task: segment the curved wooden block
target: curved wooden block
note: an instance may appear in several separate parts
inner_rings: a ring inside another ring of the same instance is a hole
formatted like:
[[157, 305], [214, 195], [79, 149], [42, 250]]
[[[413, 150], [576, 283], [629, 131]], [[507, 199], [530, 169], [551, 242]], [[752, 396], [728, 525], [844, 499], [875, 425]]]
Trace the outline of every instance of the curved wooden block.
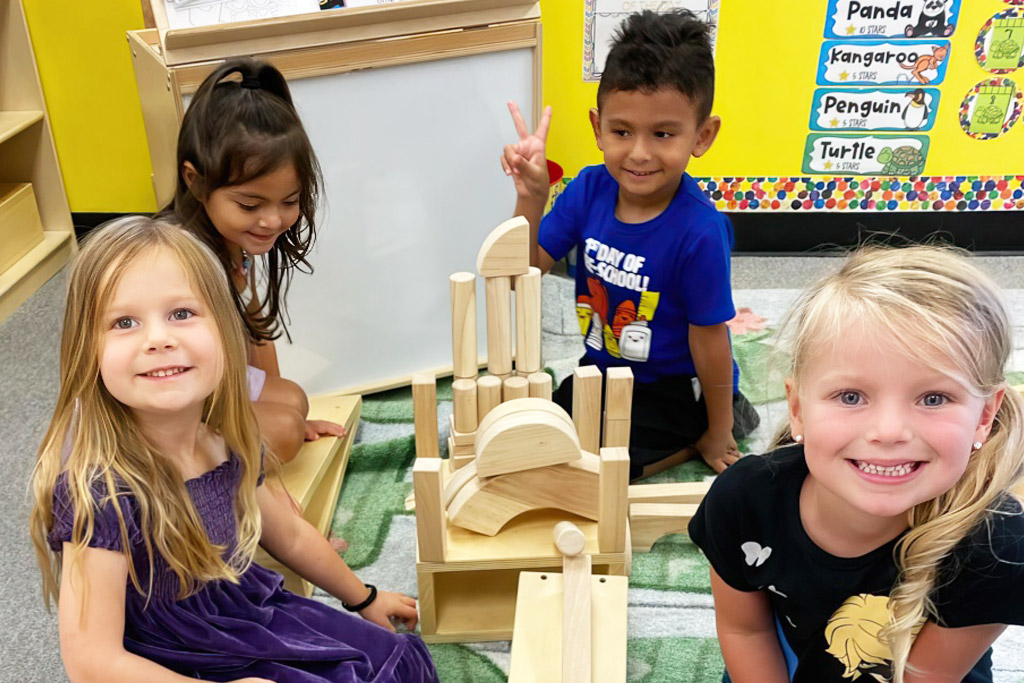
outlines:
[[529, 272], [529, 223], [523, 216], [517, 216], [502, 223], [487, 236], [482, 244], [477, 257], [477, 271], [482, 276], [487, 277], [520, 275]]
[[552, 401], [540, 398], [521, 398], [504, 402], [492, 408], [483, 419], [478, 422], [477, 434], [487, 430], [499, 420], [514, 413], [530, 410], [548, 411], [552, 415], [557, 416], [565, 421], [568, 426], [575, 428], [572, 419], [566, 411]]
[[454, 497], [448, 507], [449, 520], [455, 525], [488, 536], [494, 536], [513, 518], [527, 511], [550, 508], [564, 511], [597, 521], [599, 512], [600, 457], [584, 452], [579, 460], [564, 464], [544, 467], [483, 479], [478, 476], [469, 480]]
[[570, 462], [579, 458], [580, 446], [575, 430], [557, 415], [548, 410], [522, 410], [506, 416], [496, 421], [485, 431], [478, 430], [476, 440], [477, 472], [482, 478]]

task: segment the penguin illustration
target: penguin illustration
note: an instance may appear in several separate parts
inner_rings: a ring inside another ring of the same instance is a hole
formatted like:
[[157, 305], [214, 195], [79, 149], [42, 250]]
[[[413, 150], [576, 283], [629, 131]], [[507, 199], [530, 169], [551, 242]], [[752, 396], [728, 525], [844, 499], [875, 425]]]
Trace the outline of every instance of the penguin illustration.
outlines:
[[906, 105], [902, 113], [902, 119], [907, 130], [916, 130], [921, 128], [927, 121], [930, 113], [926, 99], [926, 92], [919, 88], [904, 95], [911, 98], [910, 102]]

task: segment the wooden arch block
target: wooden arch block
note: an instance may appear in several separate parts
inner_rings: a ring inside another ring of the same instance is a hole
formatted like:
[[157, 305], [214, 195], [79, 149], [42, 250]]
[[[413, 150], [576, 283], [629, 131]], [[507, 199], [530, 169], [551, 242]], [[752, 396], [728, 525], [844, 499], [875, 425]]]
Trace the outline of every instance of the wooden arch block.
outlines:
[[502, 223], [487, 236], [482, 244], [477, 257], [477, 271], [482, 277], [511, 276], [529, 273], [529, 223], [523, 216], [517, 216]]
[[[574, 428], [552, 408], [555, 404], [539, 399], [531, 399], [545, 405], [539, 408], [516, 411], [493, 420], [485, 419], [486, 429], [478, 429], [476, 441], [477, 471], [479, 476], [488, 477], [569, 462], [580, 458], [580, 443]], [[527, 398], [516, 401], [532, 401]], [[488, 417], [494, 415], [496, 408]]]

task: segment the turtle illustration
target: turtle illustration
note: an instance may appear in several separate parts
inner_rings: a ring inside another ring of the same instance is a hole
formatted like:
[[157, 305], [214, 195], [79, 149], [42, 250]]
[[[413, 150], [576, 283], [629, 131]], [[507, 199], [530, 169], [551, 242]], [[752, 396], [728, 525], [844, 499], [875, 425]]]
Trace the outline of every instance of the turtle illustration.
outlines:
[[919, 175], [924, 169], [925, 159], [920, 150], [912, 146], [906, 145], [895, 148], [885, 147], [879, 152], [876, 158], [878, 162], [884, 164], [881, 173], [889, 175], [906, 176]]
[[994, 104], [990, 104], [976, 113], [974, 118], [975, 122], [984, 125], [997, 124], [1001, 124], [1004, 118], [1005, 112]]
[[1007, 31], [1007, 38], [992, 45], [992, 57], [999, 59], [1012, 59], [1020, 56], [1021, 46], [1010, 38], [1011, 32]]

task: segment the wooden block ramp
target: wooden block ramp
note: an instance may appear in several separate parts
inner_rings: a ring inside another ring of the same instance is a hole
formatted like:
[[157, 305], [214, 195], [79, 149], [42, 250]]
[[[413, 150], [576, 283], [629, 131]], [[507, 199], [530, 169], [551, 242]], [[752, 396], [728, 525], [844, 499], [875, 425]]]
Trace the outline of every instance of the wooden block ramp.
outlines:
[[[345, 426], [346, 434], [343, 438], [322, 437], [316, 441], [305, 443], [294, 459], [282, 466], [279, 482], [274, 476], [268, 477], [265, 485], [278, 486], [282, 483], [302, 509], [304, 518], [326, 536], [329, 532], [352, 445], [359, 422], [362, 400], [359, 395], [327, 395], [310, 397], [309, 418], [329, 420]], [[312, 596], [313, 586], [270, 557], [263, 549], [258, 549], [255, 558], [256, 563], [280, 573], [284, 576], [286, 589], [307, 597]]]

